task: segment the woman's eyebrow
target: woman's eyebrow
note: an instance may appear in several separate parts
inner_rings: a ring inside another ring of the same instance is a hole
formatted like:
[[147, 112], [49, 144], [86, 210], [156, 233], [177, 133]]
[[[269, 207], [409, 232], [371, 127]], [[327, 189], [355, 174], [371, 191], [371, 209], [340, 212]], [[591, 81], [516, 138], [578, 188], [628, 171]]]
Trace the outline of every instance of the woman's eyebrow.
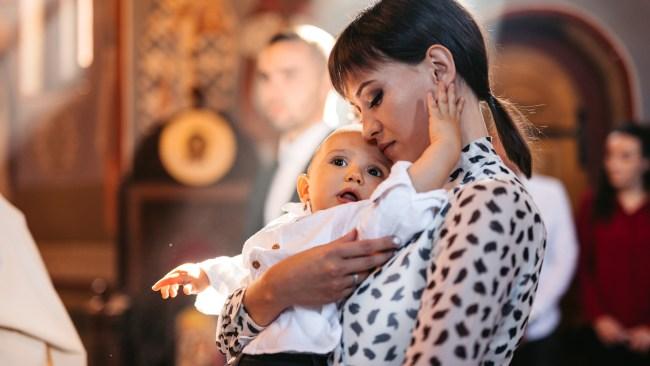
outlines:
[[360, 95], [363, 89], [369, 84], [375, 81], [374, 79], [370, 79], [372, 80], [363, 81], [365, 82], [361, 83], [355, 94], [357, 98], [361, 96]]

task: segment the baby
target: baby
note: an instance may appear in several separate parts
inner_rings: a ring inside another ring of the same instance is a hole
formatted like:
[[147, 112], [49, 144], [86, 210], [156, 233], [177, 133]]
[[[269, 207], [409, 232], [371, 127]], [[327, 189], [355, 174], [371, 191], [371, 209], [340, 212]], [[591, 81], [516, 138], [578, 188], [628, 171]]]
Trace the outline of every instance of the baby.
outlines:
[[[314, 155], [307, 172], [298, 178], [297, 189], [302, 203], [286, 204], [286, 214], [273, 221], [246, 241], [241, 255], [236, 257], [219, 257], [197, 264], [184, 264], [171, 271], [151, 288], [156, 291], [160, 290], [163, 298], [176, 297], [180, 285], [186, 294], [199, 293], [196, 306], [199, 310], [210, 313], [219, 312], [226, 296], [258, 277], [274, 264], [294, 254], [334, 240], [356, 228], [359, 239], [374, 238], [393, 235], [396, 243], [406, 243], [420, 228], [429, 226], [447, 201], [447, 193], [442, 187], [459, 158], [460, 153], [459, 118], [463, 102], [456, 100], [452, 86], [446, 89], [439, 87], [437, 103], [431, 95], [427, 96], [431, 144], [414, 163], [400, 161], [392, 165], [376, 146], [364, 140], [359, 124], [340, 128], [327, 137]], [[335, 303], [316, 307], [295, 306], [285, 311], [244, 347], [243, 354], [256, 355], [289, 352], [295, 353], [324, 354], [331, 352], [340, 340], [341, 331]], [[440, 93], [447, 93], [447, 98], [440, 98]]]

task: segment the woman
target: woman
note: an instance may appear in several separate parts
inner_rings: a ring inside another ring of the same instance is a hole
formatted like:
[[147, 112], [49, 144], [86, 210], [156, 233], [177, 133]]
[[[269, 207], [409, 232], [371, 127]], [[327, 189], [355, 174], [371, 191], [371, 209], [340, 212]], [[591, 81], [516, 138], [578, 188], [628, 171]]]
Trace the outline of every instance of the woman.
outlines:
[[607, 137], [603, 176], [595, 195], [588, 195], [583, 202], [578, 218], [578, 230], [581, 247], [580, 276], [581, 294], [585, 315], [596, 337], [591, 337], [594, 343], [587, 352], [595, 358], [590, 364], [650, 365], [650, 277], [647, 270], [650, 265], [650, 201], [647, 196], [650, 185], [650, 133], [647, 128], [629, 123], [616, 128]]
[[[389, 238], [356, 242], [352, 233], [332, 243], [296, 255], [271, 268], [257, 281], [231, 295], [222, 313], [217, 344], [232, 357], [236, 357], [248, 341], [284, 309], [294, 305], [320, 304], [347, 298], [340, 309], [344, 336], [332, 362], [338, 364], [352, 365], [439, 364], [507, 364], [523, 333], [539, 276], [545, 236], [543, 224], [532, 200], [517, 178], [500, 160], [492, 147], [481, 111], [480, 102], [487, 102], [508, 156], [526, 176], [531, 173], [531, 155], [508, 111], [509, 106], [491, 94], [485, 45], [481, 32], [472, 17], [454, 0], [384, 0], [365, 11], [342, 33], [330, 57], [330, 74], [334, 87], [357, 108], [362, 121], [365, 138], [376, 143], [390, 160], [414, 160], [430, 143], [427, 131], [426, 94], [453, 83], [465, 104], [460, 123], [463, 154], [447, 185], [450, 200], [433, 225], [425, 228], [396, 254]], [[382, 264], [381, 268], [369, 274], [373, 268]], [[280, 355], [286, 363], [290, 355]]]

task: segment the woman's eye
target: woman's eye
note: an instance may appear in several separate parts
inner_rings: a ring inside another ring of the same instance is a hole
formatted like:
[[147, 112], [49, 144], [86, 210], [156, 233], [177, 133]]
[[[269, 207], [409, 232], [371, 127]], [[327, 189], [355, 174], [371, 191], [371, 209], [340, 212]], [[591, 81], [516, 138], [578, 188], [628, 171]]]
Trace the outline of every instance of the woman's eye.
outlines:
[[344, 159], [340, 158], [334, 158], [331, 160], [331, 164], [342, 167], [347, 165], [347, 163]]
[[381, 104], [383, 97], [383, 90], [379, 90], [371, 101], [369, 105], [369, 108], [373, 108]]
[[372, 167], [368, 169], [368, 174], [370, 174], [372, 176], [379, 177], [383, 177], [384, 174], [383, 173], [379, 168]]

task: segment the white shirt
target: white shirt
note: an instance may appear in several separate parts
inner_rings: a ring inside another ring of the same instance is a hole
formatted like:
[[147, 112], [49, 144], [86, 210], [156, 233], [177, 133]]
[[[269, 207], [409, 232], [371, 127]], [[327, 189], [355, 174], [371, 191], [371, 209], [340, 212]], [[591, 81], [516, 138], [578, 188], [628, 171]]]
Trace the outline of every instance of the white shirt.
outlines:
[[264, 220], [265, 224], [282, 215], [282, 206], [286, 203], [290, 201], [296, 190], [296, 179], [302, 173], [309, 162], [313, 153], [332, 129], [322, 121], [305, 130], [301, 134], [290, 140], [285, 137], [280, 139], [278, 151], [278, 167], [272, 179], [268, 193], [265, 199], [264, 210]]
[[561, 298], [568, 288], [571, 282], [577, 262], [578, 248], [572, 212], [565, 190], [560, 181], [550, 177], [535, 175], [529, 180], [524, 180], [524, 184], [538, 207], [547, 230], [547, 245], [536, 297], [530, 315], [526, 336], [530, 340], [535, 340], [543, 338], [551, 334], [555, 329], [560, 321], [561, 316], [559, 305]]
[[35, 243], [27, 227], [23, 214], [14, 207], [0, 195], [0, 279], [0, 291], [3, 295], [0, 301], [0, 365], [46, 365], [48, 358], [53, 366], [85, 366], [87, 362], [85, 350], [71, 320], [53, 286]]
[[[402, 161], [394, 164], [389, 177], [377, 187], [369, 200], [340, 205], [313, 213], [303, 209], [301, 203], [287, 204], [288, 213], [275, 220], [245, 242], [242, 256], [234, 257], [229, 264], [225, 256], [202, 264], [207, 271], [214, 291], [218, 287], [223, 296], [257, 278], [270, 267], [285, 258], [297, 253], [332, 241], [356, 228], [360, 239], [395, 235], [404, 243], [418, 231], [432, 222], [449, 197], [444, 189], [421, 193], [415, 191], [407, 171], [411, 163]], [[246, 346], [243, 353], [252, 354], [295, 352], [325, 354], [332, 351], [339, 342], [342, 332], [337, 313], [336, 305], [333, 303], [315, 307], [296, 306], [284, 312], [258, 336]], [[210, 306], [218, 312], [223, 304], [223, 300]], [[228, 284], [218, 282], [221, 275], [226, 275]], [[235, 277], [242, 281], [239, 285], [230, 280]], [[242, 263], [246, 269], [241, 270], [235, 268]], [[220, 264], [228, 268], [226, 274]], [[237, 285], [228, 289], [229, 285]]]

